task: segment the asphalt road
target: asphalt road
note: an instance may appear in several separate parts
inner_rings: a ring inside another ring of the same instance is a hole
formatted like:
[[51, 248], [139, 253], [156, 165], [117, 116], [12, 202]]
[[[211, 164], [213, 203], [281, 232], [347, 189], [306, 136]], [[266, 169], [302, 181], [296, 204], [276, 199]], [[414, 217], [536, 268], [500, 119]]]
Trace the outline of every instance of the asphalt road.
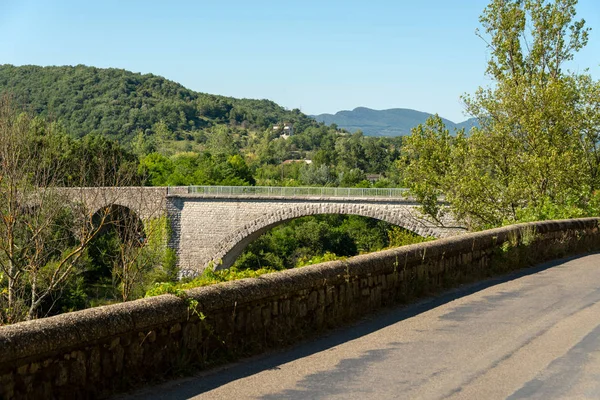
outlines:
[[600, 253], [544, 265], [515, 275], [463, 288], [404, 308], [385, 312], [317, 340], [302, 344], [286, 351], [246, 360], [237, 364], [135, 393], [129, 399], [321, 399], [600, 399]]

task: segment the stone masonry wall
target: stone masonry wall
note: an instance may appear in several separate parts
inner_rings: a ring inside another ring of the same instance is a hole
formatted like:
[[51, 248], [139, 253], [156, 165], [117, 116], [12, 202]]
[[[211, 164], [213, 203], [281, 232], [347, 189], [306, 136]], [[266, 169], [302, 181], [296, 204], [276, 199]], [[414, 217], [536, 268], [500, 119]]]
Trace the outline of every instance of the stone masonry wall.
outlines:
[[234, 196], [226, 197], [183, 195], [169, 197], [167, 207], [173, 230], [170, 247], [176, 250], [178, 257], [178, 265], [183, 275], [196, 275], [211, 261], [219, 262], [221, 268], [228, 268], [249, 243], [271, 228], [288, 220], [304, 216], [320, 214], [346, 214], [359, 215], [379, 219], [405, 228], [422, 236], [444, 237], [466, 232], [461, 228], [453, 227], [457, 224], [449, 218], [446, 222], [447, 227], [440, 227], [424, 218], [419, 212], [414, 202], [403, 200], [352, 198], [290, 198]]
[[157, 379], [162, 379], [193, 368], [201, 368], [298, 341], [325, 329], [338, 326], [382, 307], [405, 301], [449, 287], [569, 254], [600, 249], [599, 218], [525, 224], [458, 236], [302, 268], [264, 275], [255, 279], [246, 279], [187, 291], [187, 299], [166, 295], [115, 305], [95, 308], [0, 328], [0, 398], [6, 400], [30, 398], [97, 398]]
[[424, 218], [418, 211], [415, 202], [409, 199], [301, 197], [291, 198], [255, 195], [210, 195], [188, 194], [188, 187], [76, 187], [58, 189], [72, 201], [84, 204], [91, 214], [105, 206], [118, 205], [126, 207], [133, 211], [144, 221], [160, 217], [166, 213], [171, 223], [169, 245], [177, 254], [178, 266], [183, 275], [198, 275], [210, 261], [218, 261], [221, 268], [228, 268], [250, 242], [274, 226], [293, 218], [318, 214], [354, 214], [380, 219], [403, 227], [423, 236], [444, 237], [464, 232], [463, 227], [454, 227], [455, 223], [448, 215], [444, 223], [445, 227], [440, 227]]
[[[114, 205], [120, 205], [128, 208], [137, 213], [142, 220], [160, 217], [165, 211], [167, 191], [167, 187], [75, 187], [71, 188], [60, 188], [61, 192], [66, 194], [71, 201], [84, 203], [89, 210], [93, 213], [103, 207]], [[171, 188], [171, 192], [175, 189], [181, 190], [181, 188]]]

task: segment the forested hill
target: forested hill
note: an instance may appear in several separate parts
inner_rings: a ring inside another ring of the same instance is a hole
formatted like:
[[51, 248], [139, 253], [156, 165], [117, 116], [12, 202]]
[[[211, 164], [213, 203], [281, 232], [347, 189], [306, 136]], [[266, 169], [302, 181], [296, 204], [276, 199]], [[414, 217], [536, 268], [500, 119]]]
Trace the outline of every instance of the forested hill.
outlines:
[[195, 92], [177, 83], [152, 74], [141, 74], [119, 69], [104, 69], [79, 65], [54, 67], [0, 65], [0, 93], [10, 92], [18, 103], [30, 108], [34, 114], [60, 121], [71, 135], [80, 137], [92, 133], [98, 134], [127, 143], [140, 131], [145, 132], [162, 120], [171, 131], [179, 136], [218, 124], [240, 125], [263, 129], [280, 122], [292, 122], [297, 130], [316, 123], [298, 110], [289, 111], [268, 100], [238, 99]]
[[[351, 111], [340, 111], [335, 114], [324, 114], [313, 116], [317, 121], [322, 122], [328, 125], [334, 124], [351, 132], [361, 130], [365, 135], [372, 136], [400, 136], [409, 135], [412, 128], [424, 122], [433, 115], [431, 114], [410, 109], [401, 109], [375, 110], [364, 107], [358, 107]], [[447, 128], [451, 130], [465, 128], [466, 132], [472, 127], [476, 125], [476, 120], [472, 118], [461, 123], [455, 123], [446, 119], [442, 119]]]

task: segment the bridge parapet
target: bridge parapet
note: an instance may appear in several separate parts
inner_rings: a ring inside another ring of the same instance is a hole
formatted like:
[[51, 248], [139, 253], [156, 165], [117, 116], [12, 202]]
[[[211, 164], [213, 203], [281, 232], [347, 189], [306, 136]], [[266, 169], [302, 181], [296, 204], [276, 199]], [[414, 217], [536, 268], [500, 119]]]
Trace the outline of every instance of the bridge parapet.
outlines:
[[405, 198], [409, 198], [407, 188], [352, 188], [330, 187], [285, 187], [263, 186], [187, 186], [187, 193], [181, 193], [185, 187], [176, 187], [168, 189], [168, 194], [178, 195], [185, 194], [208, 195], [220, 197], [223, 196], [259, 196], [295, 198], [303, 197], [352, 198], [392, 198], [396, 199]]
[[219, 194], [197, 193], [183, 193], [179, 194], [169, 194], [167, 198], [177, 198], [193, 200], [194, 199], [210, 199], [233, 200], [244, 201], [261, 200], [300, 201], [345, 202], [391, 203], [396, 204], [403, 204], [413, 206], [418, 206], [419, 204], [414, 198], [410, 197], [403, 198], [375, 197], [352, 197], [309, 195], [300, 196], [260, 194]]

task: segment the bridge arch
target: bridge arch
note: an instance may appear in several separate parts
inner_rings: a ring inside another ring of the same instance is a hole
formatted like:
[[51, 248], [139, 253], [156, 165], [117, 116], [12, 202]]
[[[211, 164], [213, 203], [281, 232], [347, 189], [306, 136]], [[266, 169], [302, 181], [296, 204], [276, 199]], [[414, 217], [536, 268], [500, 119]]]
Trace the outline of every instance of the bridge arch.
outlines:
[[427, 237], [431, 236], [436, 237], [440, 236], [432, 224], [427, 224], [421, 215], [417, 215], [414, 208], [406, 207], [401, 211], [397, 208], [390, 208], [379, 205], [374, 206], [369, 204], [336, 202], [332, 203], [307, 204], [269, 213], [246, 224], [222, 240], [214, 255], [209, 261], [215, 262], [215, 269], [225, 269], [230, 267], [249, 244], [271, 229], [290, 220], [302, 217], [323, 214], [332, 214], [355, 215], [377, 219], [399, 226], [421, 236]]
[[[147, 239], [144, 221], [140, 217], [138, 211], [126, 205], [115, 203], [111, 203], [98, 208], [92, 215], [91, 222], [98, 231], [91, 239], [88, 245], [88, 253], [93, 267], [83, 273], [83, 277], [92, 284], [102, 283], [104, 284], [112, 282], [114, 288], [115, 280], [115, 272], [126, 267], [128, 261], [122, 262], [134, 258], [145, 245]], [[102, 289], [105, 295], [116, 296], [115, 292], [110, 289]]]
[[140, 210], [128, 204], [120, 202], [112, 202], [96, 208], [92, 215], [92, 223], [96, 223], [95, 218], [101, 218], [104, 213], [103, 210], [106, 210], [105, 217], [108, 220], [104, 221], [106, 225], [113, 225], [122, 221], [123, 219], [127, 223], [132, 223], [143, 228], [144, 224], [144, 221], [140, 215]]

